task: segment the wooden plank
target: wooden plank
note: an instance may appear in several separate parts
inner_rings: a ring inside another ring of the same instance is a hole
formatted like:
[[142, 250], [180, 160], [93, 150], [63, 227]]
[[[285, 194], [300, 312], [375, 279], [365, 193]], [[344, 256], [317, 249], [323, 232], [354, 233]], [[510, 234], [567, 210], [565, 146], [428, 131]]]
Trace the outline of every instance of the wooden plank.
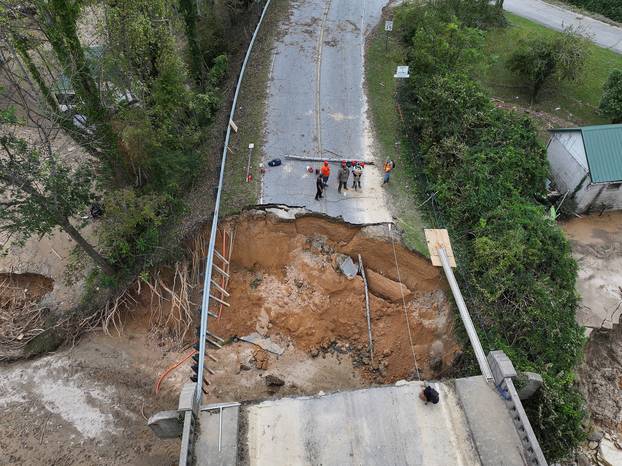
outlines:
[[450, 240], [446, 229], [425, 229], [424, 231], [431, 259], [433, 265], [438, 267], [442, 266], [438, 253], [438, 249], [444, 248], [447, 254], [451, 267], [455, 269], [456, 264]]

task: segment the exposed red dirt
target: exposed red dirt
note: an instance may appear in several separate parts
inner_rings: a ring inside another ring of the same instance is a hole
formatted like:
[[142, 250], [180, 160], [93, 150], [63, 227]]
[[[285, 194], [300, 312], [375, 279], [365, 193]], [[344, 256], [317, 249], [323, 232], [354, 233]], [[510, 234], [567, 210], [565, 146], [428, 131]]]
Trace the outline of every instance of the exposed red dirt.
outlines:
[[48, 277], [42, 275], [31, 273], [15, 274], [17, 273], [0, 273], [0, 298], [6, 298], [13, 297], [13, 295], [18, 294], [22, 300], [37, 302], [46, 294], [53, 290], [54, 281]]
[[[233, 221], [236, 233], [232, 261], [232, 277], [229, 286], [231, 307], [224, 310], [220, 320], [211, 322], [211, 331], [225, 339], [257, 332], [285, 345], [290, 344], [312, 356], [330, 350], [350, 354], [367, 379], [382, 383], [390, 383], [400, 379], [414, 377], [416, 371], [402, 302], [393, 302], [370, 293], [370, 301], [375, 360], [372, 366], [367, 349], [368, 335], [365, 311], [364, 285], [360, 275], [349, 281], [339, 270], [335, 260], [339, 254], [348, 254], [354, 259], [361, 253], [367, 271], [384, 276], [389, 281], [398, 278], [391, 240], [380, 236], [382, 227], [375, 227], [365, 230], [315, 217], [303, 217], [289, 223], [265, 214], [247, 214]], [[429, 378], [450, 367], [459, 352], [459, 347], [453, 336], [453, 319], [439, 271], [425, 258], [396, 244], [396, 249], [402, 280], [409, 291], [406, 303], [414, 348], [421, 377]]]

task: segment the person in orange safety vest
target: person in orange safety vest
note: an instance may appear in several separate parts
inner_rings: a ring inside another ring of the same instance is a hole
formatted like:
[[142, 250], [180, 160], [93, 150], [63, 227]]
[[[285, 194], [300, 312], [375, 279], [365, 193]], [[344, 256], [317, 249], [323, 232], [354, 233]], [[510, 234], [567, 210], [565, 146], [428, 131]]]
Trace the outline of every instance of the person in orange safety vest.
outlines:
[[320, 170], [321, 175], [325, 185], [327, 185], [330, 174], [330, 168], [328, 162], [329, 161], [324, 161], [323, 165]]

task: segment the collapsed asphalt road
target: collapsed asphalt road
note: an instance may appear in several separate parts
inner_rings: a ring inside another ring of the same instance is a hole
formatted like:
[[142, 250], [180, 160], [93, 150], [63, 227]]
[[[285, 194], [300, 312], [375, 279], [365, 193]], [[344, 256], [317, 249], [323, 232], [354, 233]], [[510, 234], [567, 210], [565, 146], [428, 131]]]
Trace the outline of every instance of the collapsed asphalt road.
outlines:
[[[292, 0], [289, 18], [279, 26], [283, 33], [276, 42], [268, 87], [267, 128], [264, 165], [273, 158], [282, 158], [283, 166], [268, 167], [263, 180], [261, 203], [300, 206], [357, 224], [392, 222], [382, 184], [381, 168], [385, 155], [377, 153], [373, 143], [364, 88], [364, 51], [366, 35], [379, 20], [385, 0], [365, 0], [357, 2], [326, 0]], [[319, 162], [292, 161], [286, 158], [287, 154], [325, 159], [375, 160], [378, 165], [365, 167], [362, 179], [363, 190], [357, 193], [351, 188], [340, 195], [337, 191], [339, 162], [332, 164], [329, 185], [322, 200], [315, 201], [315, 174], [307, 172], [307, 167], [319, 168]]]

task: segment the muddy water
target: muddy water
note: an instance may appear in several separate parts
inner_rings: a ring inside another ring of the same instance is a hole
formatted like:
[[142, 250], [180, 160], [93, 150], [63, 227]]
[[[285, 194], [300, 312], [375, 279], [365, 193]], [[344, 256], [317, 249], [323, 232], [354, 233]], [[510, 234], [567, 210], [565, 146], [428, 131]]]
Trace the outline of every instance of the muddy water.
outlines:
[[[580, 386], [586, 398], [592, 419], [598, 427], [622, 435], [622, 331], [619, 322], [622, 303], [622, 234], [622, 212], [612, 212], [601, 215], [593, 215], [570, 220], [562, 225], [571, 244], [573, 256], [577, 260], [579, 268], [577, 288], [581, 296], [581, 305], [577, 312], [577, 319], [579, 323], [594, 329], [586, 348], [585, 360], [580, 369]], [[615, 328], [599, 330], [601, 326]]]
[[609, 327], [619, 320], [620, 311], [619, 304], [622, 298], [620, 287], [622, 283], [622, 212], [612, 212], [601, 215], [592, 215], [581, 218], [576, 218], [564, 223], [562, 226], [571, 244], [573, 256], [579, 265], [577, 288], [582, 297], [580, 309], [577, 313], [577, 320], [579, 324], [592, 328]]

